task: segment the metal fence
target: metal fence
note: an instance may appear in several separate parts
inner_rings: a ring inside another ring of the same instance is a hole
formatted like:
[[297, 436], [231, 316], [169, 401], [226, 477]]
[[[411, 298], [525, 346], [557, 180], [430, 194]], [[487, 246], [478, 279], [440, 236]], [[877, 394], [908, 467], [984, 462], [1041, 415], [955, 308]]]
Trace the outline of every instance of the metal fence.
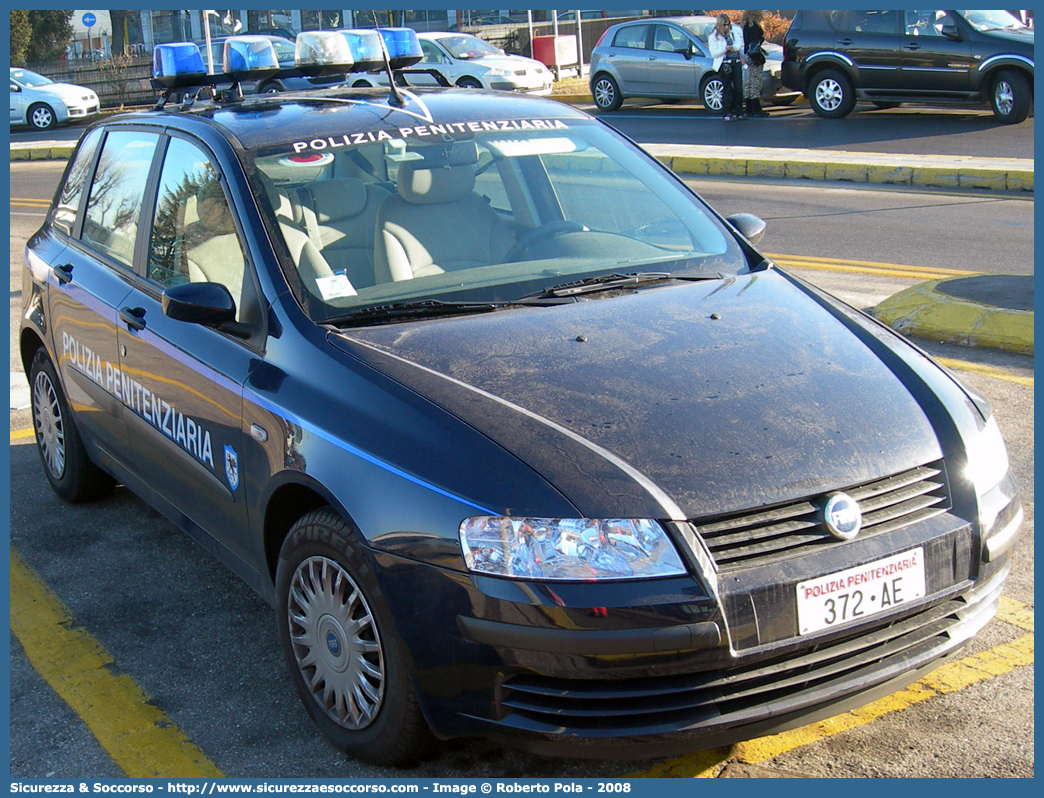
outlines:
[[104, 108], [150, 104], [156, 100], [157, 94], [150, 84], [152, 63], [149, 55], [136, 55], [116, 56], [96, 61], [62, 61], [32, 65], [30, 69], [55, 81], [91, 87], [99, 96], [100, 106]]

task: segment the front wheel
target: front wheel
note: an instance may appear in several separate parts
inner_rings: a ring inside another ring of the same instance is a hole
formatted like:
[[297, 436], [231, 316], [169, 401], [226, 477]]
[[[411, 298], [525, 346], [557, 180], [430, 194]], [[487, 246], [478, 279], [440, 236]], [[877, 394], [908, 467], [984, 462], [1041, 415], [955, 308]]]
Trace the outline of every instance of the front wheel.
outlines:
[[53, 490], [64, 500], [75, 503], [102, 498], [111, 492], [115, 484], [114, 480], [91, 461], [77, 429], [53, 365], [43, 348], [37, 351], [30, 368], [31, 401], [34, 429], [38, 451], [48, 480]]
[[993, 84], [990, 94], [992, 108], [996, 118], [1004, 124], [1016, 124], [1025, 120], [1029, 113], [1032, 98], [1028, 79], [1022, 73], [1012, 70], [1005, 70], [999, 74]]
[[832, 70], [826, 70], [815, 76], [810, 86], [808, 95], [811, 106], [816, 114], [825, 118], [841, 118], [848, 115], [855, 106], [855, 94], [851, 83], [847, 77], [840, 72]]
[[714, 73], [705, 78], [702, 83], [700, 90], [701, 101], [706, 110], [716, 113], [722, 112], [724, 104], [724, 83], [721, 77], [716, 73]]
[[601, 74], [596, 77], [591, 86], [594, 102], [599, 109], [606, 112], [613, 112], [619, 108], [623, 100], [617, 82], [609, 75]]
[[476, 78], [468, 76], [464, 76], [456, 82], [456, 86], [460, 88], [473, 89], [479, 89], [483, 88], [481, 82]]
[[46, 130], [52, 128], [56, 123], [56, 117], [52, 108], [44, 103], [36, 103], [29, 108], [27, 118], [30, 125], [37, 130]]
[[435, 742], [418, 706], [403, 642], [395, 635], [394, 625], [375, 578], [373, 566], [362, 550], [358, 532], [330, 507], [305, 514], [292, 528], [280, 551], [276, 576], [278, 633], [299, 697], [316, 724], [333, 743], [352, 756], [384, 765], [401, 765], [413, 761]]

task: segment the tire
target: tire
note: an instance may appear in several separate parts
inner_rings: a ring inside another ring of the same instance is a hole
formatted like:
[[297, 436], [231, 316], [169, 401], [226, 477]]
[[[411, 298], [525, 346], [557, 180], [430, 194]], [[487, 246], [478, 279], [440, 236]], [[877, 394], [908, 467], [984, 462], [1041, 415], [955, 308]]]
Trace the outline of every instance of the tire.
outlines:
[[115, 481], [91, 461], [79, 434], [53, 365], [44, 349], [40, 348], [34, 357], [30, 369], [31, 406], [37, 447], [46, 476], [54, 492], [67, 502], [80, 503], [105, 497], [114, 489]]
[[602, 111], [611, 112], [615, 111], [621, 106], [623, 99], [618, 84], [614, 78], [607, 74], [598, 74], [591, 83], [592, 96], [597, 107]]
[[473, 89], [479, 89], [483, 88], [481, 82], [475, 78], [470, 76], [464, 76], [457, 80], [455, 85], [460, 88]]
[[811, 105], [816, 114], [825, 118], [841, 118], [847, 116], [855, 106], [855, 94], [851, 83], [845, 75], [835, 70], [824, 70], [816, 75], [809, 86], [808, 97]]
[[1001, 122], [1007, 124], [1015, 124], [1023, 122], [1027, 118], [1031, 106], [1032, 94], [1028, 80], [1023, 73], [1013, 70], [1004, 70], [997, 75], [990, 89], [990, 100], [995, 117]]
[[299, 697], [319, 729], [339, 748], [357, 758], [383, 765], [404, 765], [417, 759], [433, 746], [434, 739], [420, 711], [403, 643], [395, 634], [395, 626], [374, 576], [373, 568], [361, 545], [359, 533], [335, 511], [326, 507], [307, 514], [295, 523], [281, 548], [276, 573], [278, 635]]
[[872, 101], [872, 105], [879, 110], [889, 110], [899, 107], [903, 104], [900, 102]]
[[270, 82], [259, 87], [257, 91], [258, 94], [280, 94], [283, 90], [282, 85], [277, 82]]
[[28, 109], [27, 116], [27, 120], [30, 125], [37, 130], [47, 130], [54, 127], [56, 123], [56, 117], [52, 108], [45, 103], [35, 103]]
[[724, 83], [721, 77], [716, 73], [712, 73], [703, 79], [700, 88], [700, 99], [705, 109], [714, 113], [721, 113], [723, 109]]
[[352, 85], [352, 88], [370, 88], [373, 86], [368, 82], [360, 79], [355, 81]]

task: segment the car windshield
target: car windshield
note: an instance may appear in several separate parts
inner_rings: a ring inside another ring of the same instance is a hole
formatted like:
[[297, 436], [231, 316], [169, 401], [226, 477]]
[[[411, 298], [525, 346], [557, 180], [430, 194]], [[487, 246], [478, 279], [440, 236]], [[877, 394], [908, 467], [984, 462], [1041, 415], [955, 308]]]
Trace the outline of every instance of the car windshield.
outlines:
[[26, 69], [11, 70], [11, 78], [26, 87], [32, 88], [47, 85], [54, 82], [50, 79]]
[[1016, 30], [1028, 28], [1020, 20], [1008, 11], [1002, 10], [960, 10], [955, 13], [960, 15], [974, 28], [979, 31], [1000, 30]]
[[596, 280], [607, 275], [664, 274], [690, 280], [735, 273], [748, 267], [735, 236], [676, 179], [609, 128], [591, 119], [425, 124], [421, 139], [413, 128], [396, 138], [399, 128], [309, 140], [251, 151], [258, 194], [267, 197], [289, 257], [283, 257], [283, 269], [307, 313], [317, 322], [351, 315], [350, 310], [406, 303], [509, 303], [580, 280]]
[[714, 22], [691, 22], [680, 25], [705, 44], [708, 44], [708, 38], [714, 27]]
[[484, 41], [474, 36], [462, 34], [451, 36], [441, 37], [437, 40], [454, 58], [463, 60], [502, 55], [501, 51]]

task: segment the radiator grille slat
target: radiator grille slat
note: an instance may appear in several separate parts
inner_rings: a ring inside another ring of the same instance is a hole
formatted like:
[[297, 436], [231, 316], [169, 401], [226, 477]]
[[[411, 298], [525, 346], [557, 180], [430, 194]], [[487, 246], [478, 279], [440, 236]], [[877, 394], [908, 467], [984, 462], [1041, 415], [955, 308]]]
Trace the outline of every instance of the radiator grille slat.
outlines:
[[864, 673], [912, 658], [923, 656], [931, 649], [948, 646], [949, 638], [963, 622], [961, 616], [967, 605], [962, 599], [952, 599], [898, 620], [883, 623], [876, 628], [863, 629], [799, 655], [719, 671], [667, 677], [616, 681], [576, 680], [528, 675], [509, 678], [503, 683], [504, 693], [499, 703], [510, 711], [533, 722], [577, 730], [613, 729], [621, 733], [644, 725], [698, 722], [707, 717], [739, 716], [835, 680], [853, 679]]
[[[845, 545], [842, 541], [830, 534], [823, 519], [823, 508], [830, 494], [824, 494], [782, 506], [692, 521], [721, 571], [725, 571], [773, 563], [805, 553], [812, 547]], [[844, 492], [857, 501], [863, 516], [860, 538], [887, 533], [928, 519], [948, 510], [951, 504], [943, 466], [941, 462], [919, 467], [882, 479], [846, 488]]]

